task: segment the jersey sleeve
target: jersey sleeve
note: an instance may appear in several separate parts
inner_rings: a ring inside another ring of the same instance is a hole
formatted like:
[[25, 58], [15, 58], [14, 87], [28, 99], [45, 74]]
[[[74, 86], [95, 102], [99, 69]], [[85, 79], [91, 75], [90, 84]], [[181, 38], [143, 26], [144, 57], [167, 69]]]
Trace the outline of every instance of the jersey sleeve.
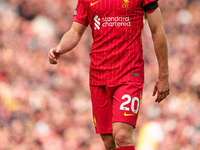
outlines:
[[158, 2], [157, 1], [159, 0], [144, 0], [143, 3], [143, 9], [145, 13], [152, 13], [157, 7], [158, 9]]
[[88, 20], [87, 9], [86, 8], [83, 0], [78, 0], [78, 2], [75, 12], [73, 16], [73, 21], [76, 22], [80, 23], [86, 26], [88, 25]]

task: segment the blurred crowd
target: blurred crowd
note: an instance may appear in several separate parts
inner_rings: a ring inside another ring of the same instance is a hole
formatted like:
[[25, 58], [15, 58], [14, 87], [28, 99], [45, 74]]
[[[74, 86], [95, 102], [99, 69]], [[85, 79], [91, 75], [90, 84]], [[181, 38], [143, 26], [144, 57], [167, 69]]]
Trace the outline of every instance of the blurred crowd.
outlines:
[[[95, 132], [92, 118], [90, 96], [88, 82], [88, 74], [90, 61], [89, 56], [92, 41], [91, 32], [88, 27], [79, 44], [70, 52], [62, 56], [57, 65], [50, 65], [47, 56], [49, 49], [56, 46], [62, 36], [70, 27], [72, 23], [72, 17], [78, 0], [0, 0], [0, 150], [103, 150], [104, 146], [99, 136]], [[171, 92], [169, 97], [160, 104], [154, 102], [155, 97], [152, 97], [152, 93], [158, 74], [158, 68], [154, 51], [150, 32], [147, 23], [144, 28], [143, 37], [145, 68], [145, 80], [143, 101], [137, 126], [134, 133], [134, 142], [138, 150], [200, 150], [200, 71], [199, 67], [200, 63], [200, 0], [160, 0], [159, 4], [162, 12], [169, 50], [169, 63]]]

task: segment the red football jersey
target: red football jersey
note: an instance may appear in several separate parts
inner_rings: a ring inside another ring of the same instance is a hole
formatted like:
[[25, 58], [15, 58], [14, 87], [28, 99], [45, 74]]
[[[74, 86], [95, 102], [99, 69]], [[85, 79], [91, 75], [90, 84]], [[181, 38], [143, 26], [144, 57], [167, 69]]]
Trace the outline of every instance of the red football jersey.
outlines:
[[92, 47], [90, 55], [91, 62], [90, 67], [90, 85], [101, 85], [118, 84], [127, 81], [136, 82], [134, 81], [144, 82], [144, 68], [143, 53], [141, 35], [142, 30], [144, 23], [144, 14], [143, 7], [151, 2], [157, 1], [155, 0], [78, 0], [78, 4], [75, 12], [73, 17], [73, 21], [80, 23], [87, 26], [89, 24], [91, 28], [94, 41]]

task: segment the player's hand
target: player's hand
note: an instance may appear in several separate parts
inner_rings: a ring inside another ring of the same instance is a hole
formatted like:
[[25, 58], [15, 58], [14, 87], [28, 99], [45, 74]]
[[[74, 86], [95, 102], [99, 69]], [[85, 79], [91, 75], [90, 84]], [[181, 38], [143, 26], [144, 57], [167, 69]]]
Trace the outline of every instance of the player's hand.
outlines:
[[156, 102], [160, 103], [160, 102], [166, 98], [169, 94], [170, 90], [169, 87], [169, 83], [168, 78], [164, 78], [162, 79], [158, 79], [158, 81], [157, 81], [153, 91], [153, 96], [155, 96], [157, 92], [157, 97], [155, 101]]
[[57, 64], [58, 62], [58, 60], [61, 54], [61, 49], [57, 48], [54, 48], [50, 49], [50, 50], [48, 54], [48, 56], [50, 64]]

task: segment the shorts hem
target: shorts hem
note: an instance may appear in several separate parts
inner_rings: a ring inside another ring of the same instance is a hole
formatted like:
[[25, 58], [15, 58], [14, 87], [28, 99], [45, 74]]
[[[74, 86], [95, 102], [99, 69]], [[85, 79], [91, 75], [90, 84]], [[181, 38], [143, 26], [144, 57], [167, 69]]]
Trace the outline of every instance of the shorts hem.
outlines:
[[144, 81], [137, 80], [131, 81], [133, 80], [128, 80], [126, 81], [117, 82], [111, 83], [113, 82], [109, 83], [91, 83], [90, 81], [89, 85], [92, 86], [107, 86], [112, 85], [110, 86], [114, 85], [118, 85], [128, 83], [143, 83], [144, 85]]
[[133, 126], [134, 130], [136, 128], [136, 124], [126, 121], [120, 121], [122, 120], [118, 121], [114, 121], [111, 123], [118, 123], [116, 122], [128, 124], [132, 126]]
[[96, 129], [96, 133], [99, 134], [112, 134], [112, 129]]

